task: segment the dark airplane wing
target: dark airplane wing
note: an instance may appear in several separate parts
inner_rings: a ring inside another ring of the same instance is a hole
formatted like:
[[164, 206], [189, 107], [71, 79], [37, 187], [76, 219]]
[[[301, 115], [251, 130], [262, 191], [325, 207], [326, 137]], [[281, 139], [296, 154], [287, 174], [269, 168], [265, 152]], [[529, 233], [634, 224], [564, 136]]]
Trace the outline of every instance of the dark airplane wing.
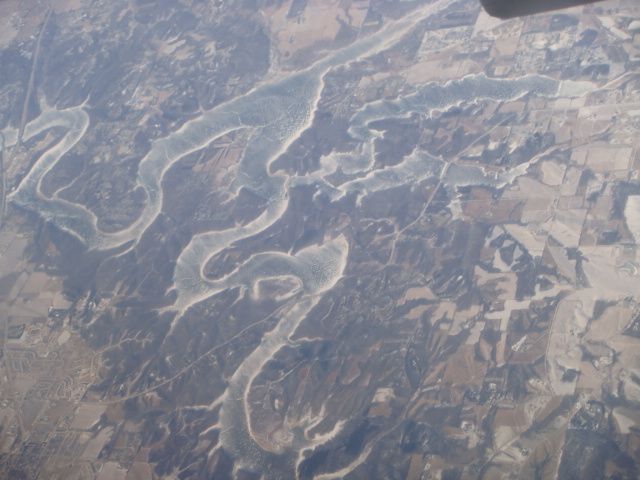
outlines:
[[510, 18], [529, 15], [554, 10], [593, 3], [600, 0], [480, 0], [487, 13], [493, 16], [505, 19]]

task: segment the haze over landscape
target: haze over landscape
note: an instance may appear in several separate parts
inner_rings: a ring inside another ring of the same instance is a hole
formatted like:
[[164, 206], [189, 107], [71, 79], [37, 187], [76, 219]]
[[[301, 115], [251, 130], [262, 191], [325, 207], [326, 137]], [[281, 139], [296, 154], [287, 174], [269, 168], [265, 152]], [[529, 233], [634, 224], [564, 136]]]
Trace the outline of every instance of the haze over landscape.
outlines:
[[165, 479], [444, 479], [636, 479], [640, 477], [640, 62], [640, 4], [635, 0], [613, 0], [504, 22], [486, 15], [476, 0], [51, 0], [0, 1], [0, 477], [10, 479], [144, 480]]

